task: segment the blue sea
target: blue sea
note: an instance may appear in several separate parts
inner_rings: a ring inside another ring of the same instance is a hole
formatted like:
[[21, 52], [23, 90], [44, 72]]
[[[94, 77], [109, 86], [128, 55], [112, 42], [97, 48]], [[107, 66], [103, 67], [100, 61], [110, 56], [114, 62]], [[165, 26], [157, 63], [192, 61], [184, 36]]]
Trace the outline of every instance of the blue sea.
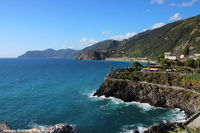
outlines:
[[108, 72], [110, 72], [110, 66], [114, 66], [114, 69], [119, 68], [125, 68], [130, 65], [130, 62], [102, 61], [79, 61], [72, 59], [0, 59], [0, 121], [7, 121], [11, 129], [17, 129], [42, 128], [59, 123], [68, 123], [75, 127], [78, 133], [127, 133], [136, 129], [141, 132], [150, 126], [160, 123], [166, 123], [178, 121], [184, 121], [185, 117], [185, 114], [177, 109], [165, 109], [153, 107], [145, 103], [141, 104], [136, 102], [126, 103], [118, 99], [101, 97], [99, 98], [91, 96], [100, 86]]

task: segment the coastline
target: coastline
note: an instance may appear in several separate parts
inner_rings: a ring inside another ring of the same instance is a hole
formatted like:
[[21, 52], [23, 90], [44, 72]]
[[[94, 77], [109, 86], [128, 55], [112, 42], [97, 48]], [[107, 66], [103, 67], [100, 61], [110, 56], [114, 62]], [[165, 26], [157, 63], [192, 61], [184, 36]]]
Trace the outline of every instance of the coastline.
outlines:
[[149, 62], [153, 64], [154, 64], [157, 62], [152, 60], [148, 60], [145, 58], [135, 58], [121, 57], [108, 57], [110, 58], [105, 58], [106, 61], [126, 61], [130, 62], [134, 61], [143, 62]]
[[[93, 96], [98, 97], [110, 98], [111, 97], [119, 99], [120, 99], [120, 101], [131, 103], [129, 102], [147, 103], [152, 106], [155, 107], [173, 109], [177, 108], [184, 112], [185, 114], [185, 120], [183, 121], [171, 122], [171, 124], [160, 124], [156, 126], [150, 127], [147, 131], [147, 133], [151, 133], [152, 129], [154, 131], [161, 131], [166, 129], [171, 130], [170, 128], [175, 127], [173, 126], [177, 124], [180, 126], [185, 126], [199, 128], [197, 122], [200, 118], [200, 109], [199, 104], [200, 94], [187, 89], [184, 89], [172, 86], [165, 86], [160, 84], [141, 82], [143, 81], [130, 80], [126, 79], [126, 74], [120, 76], [120, 72], [114, 72], [116, 71], [109, 73], [105, 78], [102, 84], [98, 90], [93, 95]], [[131, 77], [131, 75], [128, 76]]]

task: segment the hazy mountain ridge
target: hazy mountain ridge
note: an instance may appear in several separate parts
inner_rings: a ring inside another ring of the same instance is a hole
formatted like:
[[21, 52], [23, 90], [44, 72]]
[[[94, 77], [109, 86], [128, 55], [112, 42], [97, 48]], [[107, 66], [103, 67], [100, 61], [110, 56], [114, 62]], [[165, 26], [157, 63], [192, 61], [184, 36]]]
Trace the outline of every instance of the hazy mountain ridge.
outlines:
[[22, 55], [17, 58], [74, 58], [79, 54], [80, 50], [66, 49], [55, 50], [53, 49], [48, 49], [44, 50], [40, 50], [28, 51]]

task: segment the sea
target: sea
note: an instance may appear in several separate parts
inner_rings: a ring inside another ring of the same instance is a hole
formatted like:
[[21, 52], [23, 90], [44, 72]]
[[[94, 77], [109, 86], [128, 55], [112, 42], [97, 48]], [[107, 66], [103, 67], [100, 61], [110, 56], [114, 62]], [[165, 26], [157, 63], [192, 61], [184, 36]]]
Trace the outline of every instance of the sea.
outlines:
[[185, 120], [185, 113], [177, 109], [171, 109], [157, 108], [145, 103], [132, 102], [128, 103], [122, 101], [111, 97], [107, 98], [103, 97], [94, 97], [92, 94], [99, 88], [103, 81], [105, 76], [110, 72], [111, 65], [113, 69], [122, 68], [130, 67], [131, 62], [109, 61], [80, 61], [73, 59], [0, 59], [0, 121], [6, 121], [11, 129], [22, 129], [39, 128], [42, 130], [46, 127], [61, 123], [67, 123], [73, 126], [77, 133], [130, 133], [134, 130], [138, 130], [142, 132], [151, 126], [161, 123], [181, 122]]

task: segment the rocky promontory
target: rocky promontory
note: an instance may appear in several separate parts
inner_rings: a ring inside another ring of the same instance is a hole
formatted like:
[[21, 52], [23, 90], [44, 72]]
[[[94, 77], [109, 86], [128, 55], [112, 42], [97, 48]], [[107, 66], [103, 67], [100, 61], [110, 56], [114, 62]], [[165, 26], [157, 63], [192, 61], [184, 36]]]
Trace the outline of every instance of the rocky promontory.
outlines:
[[[126, 69], [118, 69], [109, 73], [105, 78], [102, 84], [98, 90], [94, 94], [94, 96], [98, 96], [113, 97], [118, 98], [126, 102], [130, 102], [134, 101], [144, 103], [148, 103], [153, 106], [167, 108], [178, 108], [185, 111], [187, 118], [191, 117], [196, 119], [198, 117], [200, 118], [199, 112], [200, 110], [200, 94], [197, 88], [195, 91], [195, 85], [191, 85], [190, 88], [183, 88], [182, 81], [185, 80], [185, 76], [183, 74], [175, 73], [144, 72], [135, 70], [136, 71], [130, 71]], [[162, 124], [150, 127], [145, 133], [168, 133], [168, 131], [173, 131], [178, 132], [179, 129], [188, 130], [184, 128], [189, 125], [186, 123], [180, 123]], [[189, 119], [186, 121], [194, 123], [193, 119]], [[132, 132], [138, 132], [137, 130]]]
[[[109, 73], [108, 75], [107, 75], [104, 81], [100, 87], [95, 93], [94, 95], [96, 96], [100, 96], [113, 97], [118, 98], [126, 102], [136, 101], [137, 102], [146, 103], [150, 103], [149, 104], [157, 107], [170, 108], [178, 108], [182, 110], [184, 110], [188, 117], [196, 113], [200, 110], [200, 93], [197, 92], [193, 90], [175, 86], [173, 84], [169, 84], [172, 79], [172, 76], [171, 78], [169, 77], [173, 75], [168, 75], [164, 73], [162, 73], [162, 77], [163, 79], [160, 78], [155, 81], [159, 81], [155, 83], [154, 83], [152, 77], [156, 78], [155, 73], [137, 72], [127, 72], [124, 70], [120, 70]], [[150, 77], [152, 82], [148, 82], [144, 80]], [[163, 82], [167, 79], [168, 82]]]

